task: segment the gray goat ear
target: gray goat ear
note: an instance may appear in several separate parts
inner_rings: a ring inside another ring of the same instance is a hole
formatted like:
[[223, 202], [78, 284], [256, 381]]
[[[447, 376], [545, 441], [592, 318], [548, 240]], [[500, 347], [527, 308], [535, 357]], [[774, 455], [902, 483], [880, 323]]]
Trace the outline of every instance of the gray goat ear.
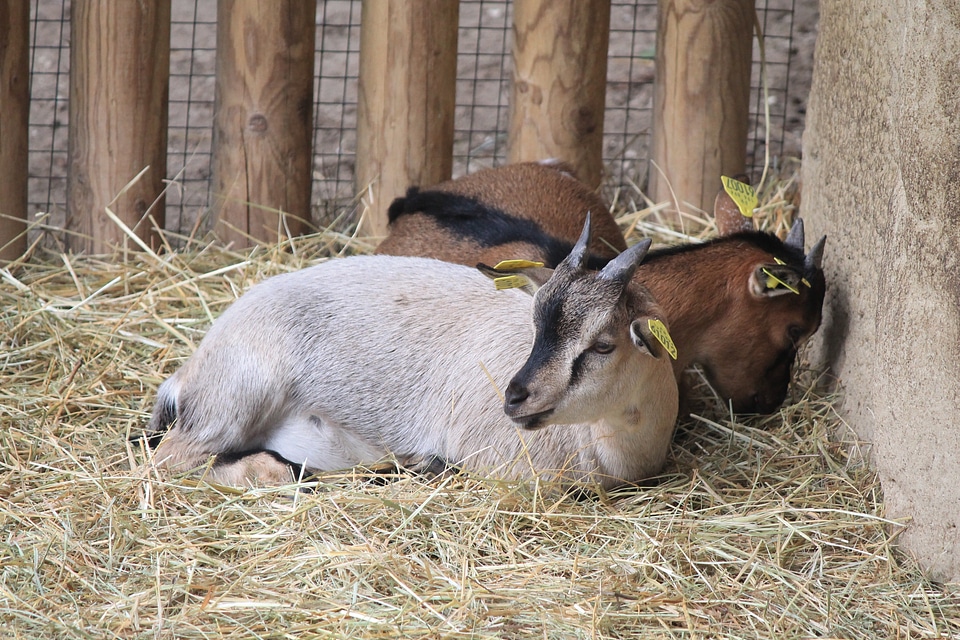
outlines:
[[533, 296], [539, 288], [551, 277], [553, 270], [543, 266], [543, 263], [523, 260], [509, 260], [498, 263], [495, 268], [479, 262], [476, 266], [478, 270], [492, 280], [497, 290], [517, 288]]
[[638, 350], [656, 358], [664, 357], [666, 355], [675, 360], [678, 356], [677, 348], [670, 335], [666, 325], [661, 319], [651, 316], [631, 321], [630, 330], [631, 339]]
[[625, 284], [629, 281], [647, 253], [652, 241], [648, 238], [642, 240], [630, 247], [608, 263], [601, 271], [598, 276], [599, 278], [613, 281]]
[[591, 215], [589, 210], [586, 215], [584, 226], [580, 236], [577, 242], [567, 257], [558, 265], [558, 269], [564, 267], [578, 269], [582, 269], [586, 261], [588, 253], [588, 247], [591, 231]]
[[814, 245], [809, 254], [806, 255], [804, 267], [806, 272], [811, 272], [822, 269], [821, 268], [822, 259], [825, 245], [826, 235], [824, 235]]
[[805, 240], [804, 235], [804, 229], [803, 220], [797, 216], [784, 242], [786, 246], [799, 250], [802, 254], [804, 251], [804, 244]]
[[643, 327], [640, 320], [634, 320], [630, 325], [630, 334], [631, 340], [636, 348], [642, 353], [655, 357], [655, 352], [652, 341], [644, 334]]

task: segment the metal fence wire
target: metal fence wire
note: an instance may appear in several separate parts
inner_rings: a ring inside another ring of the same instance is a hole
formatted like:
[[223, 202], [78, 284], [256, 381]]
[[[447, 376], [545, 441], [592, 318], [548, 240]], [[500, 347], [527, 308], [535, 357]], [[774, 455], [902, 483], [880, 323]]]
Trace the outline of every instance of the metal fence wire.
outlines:
[[[216, 29], [216, 3], [199, 0], [172, 0], [171, 64], [167, 170], [171, 185], [166, 199], [168, 229], [188, 234], [210, 199]], [[312, 212], [315, 222], [324, 223], [355, 201], [354, 179], [361, 0], [322, 0], [317, 4], [316, 35]], [[509, 0], [460, 0], [460, 12], [454, 152], [454, 177], [506, 162], [512, 6]], [[612, 0], [603, 149], [608, 191], [626, 186], [633, 193], [646, 186], [652, 110], [657, 11], [656, 0]], [[70, 24], [70, 0], [33, 0], [31, 10], [31, 97], [29, 155], [29, 212], [48, 212], [51, 224], [60, 225], [65, 218]], [[757, 0], [758, 19], [765, 37], [770, 156], [775, 163], [783, 156], [800, 154], [784, 144], [793, 37], [795, 0]], [[758, 176], [765, 157], [764, 95], [760, 85], [760, 50], [755, 42], [747, 163]]]

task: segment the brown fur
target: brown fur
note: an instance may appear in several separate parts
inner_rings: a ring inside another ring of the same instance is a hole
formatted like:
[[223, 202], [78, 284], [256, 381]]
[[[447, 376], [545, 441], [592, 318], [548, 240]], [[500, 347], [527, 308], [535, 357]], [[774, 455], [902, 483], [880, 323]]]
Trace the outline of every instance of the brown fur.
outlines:
[[[633, 278], [645, 284], [665, 311], [680, 355], [673, 368], [681, 383], [684, 371], [693, 364], [701, 364], [715, 390], [739, 412], [770, 412], [779, 407], [785, 397], [796, 349], [819, 328], [825, 284], [822, 271], [808, 275], [811, 287], [799, 286], [800, 294], [762, 295], [751, 288], [753, 274], [761, 267], [776, 268], [776, 257], [802, 269], [788, 249], [772, 254], [745, 236], [741, 242], [735, 234], [752, 228], [752, 222], [738, 215], [731, 199], [721, 190], [716, 202], [718, 228], [729, 239], [690, 251], [649, 256]], [[479, 173], [497, 207], [516, 215], [534, 219], [556, 238], [573, 243], [580, 230], [551, 214], [572, 202], [585, 202], [596, 196], [587, 187], [544, 165], [512, 165]], [[433, 221], [410, 219], [409, 224], [395, 225], [379, 252], [430, 257], [470, 265], [514, 258], [546, 259], [539, 247], [519, 242], [484, 249], [457, 238]], [[466, 183], [462, 191], [488, 202], [469, 176], [441, 185], [451, 191]], [[609, 223], [616, 224], [606, 212], [603, 225], [609, 239]], [[511, 176], [504, 180], [491, 180], [498, 175]]]
[[794, 351], [819, 328], [825, 283], [822, 272], [812, 279], [810, 288], [801, 285], [799, 295], [790, 293], [773, 297], [756, 296], [751, 292], [749, 284], [757, 265], [776, 264], [769, 253], [748, 242], [720, 242], [703, 247], [694, 254], [661, 255], [641, 265], [634, 277], [645, 284], [663, 308], [670, 322], [671, 333], [679, 352], [673, 368], [679, 380], [689, 365], [701, 364], [710, 382], [722, 398], [732, 400], [735, 410], [766, 412], [774, 411], [782, 403], [790, 377], [791, 360], [781, 362], [778, 356]]
[[[742, 215], [738, 206], [722, 187], [715, 200], [714, 214], [717, 227], [720, 235], [728, 235], [741, 231], [748, 231], [754, 228], [752, 219]], [[744, 175], [736, 175], [735, 179], [748, 184], [748, 178]]]
[[[594, 235], [589, 246], [590, 252], [599, 257], [612, 258], [627, 248], [619, 228], [602, 197], [575, 178], [569, 164], [558, 163], [518, 163], [481, 171], [437, 185], [429, 189], [471, 197], [512, 216], [536, 221], [548, 235], [574, 243], [582, 230], [586, 214], [590, 212]], [[481, 262], [492, 265], [504, 259], [534, 258], [540, 254], [539, 248], [524, 242], [506, 244], [480, 250], [472, 243], [451, 238], [430, 216], [415, 213], [401, 216], [391, 223], [389, 236], [377, 247], [376, 254], [392, 255], [427, 256], [447, 261], [467, 264], [461, 256], [470, 255], [471, 265]], [[442, 236], [442, 242], [435, 241]]]

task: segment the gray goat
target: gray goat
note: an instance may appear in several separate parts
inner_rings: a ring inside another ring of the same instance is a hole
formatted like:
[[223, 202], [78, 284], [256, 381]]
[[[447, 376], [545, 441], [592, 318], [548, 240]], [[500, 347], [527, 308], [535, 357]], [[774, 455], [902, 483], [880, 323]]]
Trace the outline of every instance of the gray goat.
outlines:
[[149, 428], [156, 434], [166, 432], [155, 453], [157, 464], [175, 472], [201, 468], [215, 455], [206, 477], [227, 484], [290, 482], [292, 464], [311, 472], [340, 469], [394, 457], [401, 462], [437, 459], [490, 476], [515, 479], [539, 477], [612, 486], [649, 477], [661, 470], [677, 416], [677, 387], [663, 340], [663, 313], [644, 287], [630, 280], [650, 242], [633, 246], [598, 272], [584, 268], [590, 223], [588, 218], [578, 244], [555, 271], [524, 265], [512, 271], [527, 286], [500, 291], [478, 270], [431, 259], [375, 256], [334, 259], [300, 271], [270, 278], [240, 297], [214, 324], [195, 353], [161, 386]]

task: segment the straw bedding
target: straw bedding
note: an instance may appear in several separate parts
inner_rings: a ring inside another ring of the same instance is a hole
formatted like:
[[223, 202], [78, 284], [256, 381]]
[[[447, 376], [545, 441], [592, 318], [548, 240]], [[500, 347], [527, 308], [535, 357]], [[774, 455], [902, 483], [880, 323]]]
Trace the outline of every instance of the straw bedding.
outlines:
[[[158, 386], [195, 348], [212, 319], [253, 283], [342, 249], [349, 237], [326, 232], [279, 247], [242, 254], [195, 244], [176, 254], [130, 254], [127, 260], [46, 256], [0, 274], [0, 637], [43, 638], [395, 637], [556, 638], [960, 638], [960, 593], [928, 582], [912, 561], [895, 549], [895, 539], [908, 523], [886, 520], [877, 476], [859, 462], [859, 449], [835, 410], [837, 400], [814, 372], [801, 371], [790, 400], [778, 414], [765, 419], [732, 417], [705, 391], [681, 423], [667, 470], [652, 486], [577, 500], [561, 496], [552, 487], [508, 484], [474, 477], [376, 476], [357, 470], [323, 478], [311, 493], [285, 488], [239, 489], [207, 485], [193, 477], [159, 478], [139, 440]], [[655, 206], [621, 217], [630, 233], [673, 234]], [[783, 228], [791, 212], [787, 190], [765, 195], [764, 226]], [[681, 233], [689, 239], [712, 232], [690, 220]], [[353, 241], [347, 251], [367, 248]]]

